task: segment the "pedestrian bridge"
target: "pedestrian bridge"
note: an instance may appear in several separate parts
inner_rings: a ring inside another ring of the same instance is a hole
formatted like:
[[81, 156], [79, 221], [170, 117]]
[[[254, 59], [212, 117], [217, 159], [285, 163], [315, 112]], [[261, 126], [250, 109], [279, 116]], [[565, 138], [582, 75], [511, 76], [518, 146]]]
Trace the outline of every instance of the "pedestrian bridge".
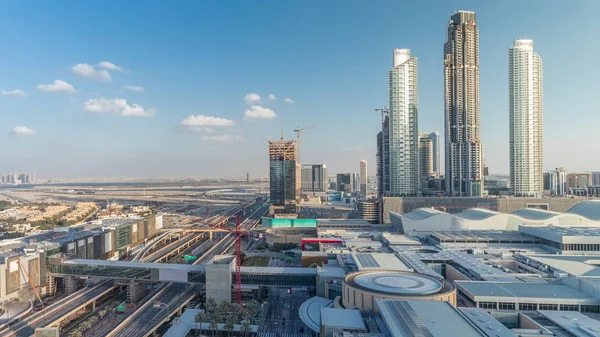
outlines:
[[[211, 273], [211, 265], [175, 264], [141, 262], [133, 261], [93, 260], [84, 259], [56, 260], [50, 259], [48, 268], [52, 277], [63, 277], [72, 276], [80, 278], [110, 279], [140, 282], [160, 282], [193, 283], [205, 284], [207, 272]], [[247, 267], [241, 266], [241, 278], [243, 286], [271, 286], [294, 287], [316, 287], [317, 269], [313, 268], [260, 267]], [[235, 271], [231, 268], [232, 278], [235, 281]]]

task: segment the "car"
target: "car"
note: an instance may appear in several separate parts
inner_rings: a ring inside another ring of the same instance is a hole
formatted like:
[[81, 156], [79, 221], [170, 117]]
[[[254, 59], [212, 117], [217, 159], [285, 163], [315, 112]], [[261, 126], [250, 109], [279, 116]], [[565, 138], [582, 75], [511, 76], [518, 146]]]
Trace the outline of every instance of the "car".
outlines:
[[274, 322], [274, 325], [278, 326], [280, 324], [278, 322]]

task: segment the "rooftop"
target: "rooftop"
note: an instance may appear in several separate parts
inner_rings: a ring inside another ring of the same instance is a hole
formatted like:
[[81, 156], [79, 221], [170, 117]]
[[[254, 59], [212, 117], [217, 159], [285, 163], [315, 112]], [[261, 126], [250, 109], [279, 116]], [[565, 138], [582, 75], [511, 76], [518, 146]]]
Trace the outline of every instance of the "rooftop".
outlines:
[[299, 316], [305, 325], [315, 332], [319, 333], [321, 324], [321, 308], [331, 308], [334, 304], [333, 300], [330, 300], [326, 298], [315, 296], [302, 303], [298, 309]]
[[352, 330], [361, 330], [366, 331], [366, 327], [359, 310], [343, 309], [338, 308], [322, 307], [321, 310], [321, 325], [328, 327], [345, 329]]
[[600, 336], [600, 321], [591, 318], [579, 312], [573, 311], [537, 311], [541, 314], [565, 330], [577, 337], [581, 337]]
[[458, 309], [471, 321], [471, 322], [484, 331], [488, 332], [493, 330], [493, 334], [488, 334], [491, 336], [514, 337], [518, 336], [505, 326], [499, 321], [487, 312], [479, 308], [462, 307]]
[[[419, 336], [442, 337], [448, 337], [450, 332], [452, 336], [469, 337], [484, 337], [488, 336], [475, 326], [457, 309], [447, 302], [443, 301], [404, 301], [384, 299], [376, 299], [376, 304], [393, 337]], [[498, 336], [502, 337], [515, 336], [508, 334]]]
[[600, 221], [600, 200], [591, 200], [589, 201], [584, 201], [576, 205], [569, 209], [567, 213], [577, 214], [594, 221]]
[[372, 271], [370, 272], [362, 272], [351, 274], [346, 277], [345, 282], [353, 286], [361, 288], [370, 291], [390, 295], [402, 295], [406, 296], [430, 294], [435, 293], [441, 290], [443, 286], [442, 282], [433, 277], [414, 273], [387, 271]]
[[596, 303], [600, 303], [600, 299], [596, 299], [587, 294], [563, 284], [551, 283], [491, 282], [469, 281], [455, 281], [456, 285], [460, 289], [470, 297], [478, 297], [476, 301], [486, 301], [486, 298], [509, 297], [524, 299], [539, 299], [548, 298], [567, 301], [588, 300]]
[[439, 214], [444, 214], [446, 213], [430, 208], [419, 208], [407, 213], [403, 214], [403, 216], [405, 216], [413, 220], [418, 220], [425, 219], [432, 216]]
[[380, 269], [387, 270], [411, 271], [413, 270], [409, 267], [400, 259], [394, 254], [384, 253], [353, 253], [352, 256], [359, 270], [376, 270]]
[[515, 211], [511, 214], [516, 215], [522, 218], [532, 220], [544, 220], [554, 216], [562, 214], [560, 213], [532, 208], [526, 208]]
[[455, 216], [470, 220], [483, 220], [495, 215], [500, 214], [500, 213], [493, 211], [485, 209], [479, 208], [470, 208], [472, 209], [467, 209], [459, 213], [455, 214]]

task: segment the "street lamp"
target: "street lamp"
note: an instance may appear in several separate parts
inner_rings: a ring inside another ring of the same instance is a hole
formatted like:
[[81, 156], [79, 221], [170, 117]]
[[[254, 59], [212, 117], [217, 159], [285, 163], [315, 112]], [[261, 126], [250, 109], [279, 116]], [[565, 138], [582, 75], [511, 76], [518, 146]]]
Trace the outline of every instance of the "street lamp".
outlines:
[[157, 309], [166, 308], [167, 310], [166, 317], [168, 320], [170, 312], [168, 304], [163, 302], [155, 301], [153, 304], [153, 308], [159, 308]]

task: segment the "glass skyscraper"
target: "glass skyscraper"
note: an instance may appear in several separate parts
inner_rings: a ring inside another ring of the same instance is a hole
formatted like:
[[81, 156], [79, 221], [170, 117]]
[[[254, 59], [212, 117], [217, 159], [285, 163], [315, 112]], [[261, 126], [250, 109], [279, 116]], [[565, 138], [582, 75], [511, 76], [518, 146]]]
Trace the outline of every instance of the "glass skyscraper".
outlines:
[[543, 108], [542, 101], [542, 61], [539, 55], [533, 51], [533, 40], [516, 40], [509, 50], [509, 108], [510, 186], [511, 194], [518, 197], [530, 197], [541, 196], [544, 188], [542, 160], [543, 151], [542, 112]]
[[279, 141], [269, 141], [270, 179], [270, 202], [272, 206], [278, 206], [283, 209], [283, 213], [291, 213], [295, 212], [296, 196], [296, 160], [295, 141], [290, 141], [281, 140]]
[[483, 187], [483, 147], [480, 141], [479, 71], [478, 31], [475, 12], [459, 11], [452, 15], [447, 28], [447, 40], [444, 47], [445, 135], [445, 177], [446, 193], [451, 196], [481, 196]]

